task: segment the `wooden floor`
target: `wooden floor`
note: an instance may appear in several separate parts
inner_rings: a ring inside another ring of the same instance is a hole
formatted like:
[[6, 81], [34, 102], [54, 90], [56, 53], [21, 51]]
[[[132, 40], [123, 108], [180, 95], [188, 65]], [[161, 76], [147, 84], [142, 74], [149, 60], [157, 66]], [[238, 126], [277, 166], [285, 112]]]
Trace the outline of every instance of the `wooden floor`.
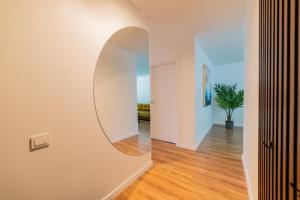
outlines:
[[150, 121], [147, 121], [139, 120], [138, 124], [139, 134], [112, 144], [122, 152], [130, 155], [135, 156], [142, 155], [151, 151], [151, 147], [150, 130]]
[[175, 199], [192, 200], [244, 200], [248, 199], [244, 174], [241, 160], [242, 146], [242, 129], [238, 128], [233, 130], [227, 130], [220, 126], [213, 126], [209, 134], [204, 139], [196, 152], [178, 148], [173, 144], [155, 140], [152, 141], [152, 153], [154, 165], [150, 170], [136, 181], [115, 199], [118, 200], [151, 200], [171, 200]]

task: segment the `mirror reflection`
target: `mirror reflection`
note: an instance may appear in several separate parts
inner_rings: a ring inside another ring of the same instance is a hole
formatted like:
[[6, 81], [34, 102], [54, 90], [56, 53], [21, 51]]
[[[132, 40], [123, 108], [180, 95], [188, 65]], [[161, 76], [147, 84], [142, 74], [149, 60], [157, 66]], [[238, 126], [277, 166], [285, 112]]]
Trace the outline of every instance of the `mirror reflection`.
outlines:
[[119, 30], [111, 37], [105, 45], [100, 54], [95, 71], [94, 84], [94, 98], [97, 115], [101, 126], [107, 137], [114, 146], [121, 151], [127, 154], [136, 156], [144, 154], [150, 151], [150, 78], [149, 55], [149, 39], [148, 32], [140, 28], [134, 27], [130, 27]]

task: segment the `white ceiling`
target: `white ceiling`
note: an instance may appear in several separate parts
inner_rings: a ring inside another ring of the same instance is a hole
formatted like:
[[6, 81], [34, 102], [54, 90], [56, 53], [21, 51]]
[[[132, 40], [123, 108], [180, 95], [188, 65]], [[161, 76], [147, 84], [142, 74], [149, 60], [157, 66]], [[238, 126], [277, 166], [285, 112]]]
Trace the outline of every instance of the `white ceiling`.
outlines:
[[243, 61], [243, 41], [244, 33], [243, 31], [245, 14], [246, 0], [128, 0], [137, 8], [138, 8], [146, 20], [150, 29], [150, 34], [151, 42], [160, 43], [166, 41], [178, 40], [178, 39], [189, 36], [198, 36], [201, 44], [208, 56], [215, 65], [219, 65], [224, 64]]

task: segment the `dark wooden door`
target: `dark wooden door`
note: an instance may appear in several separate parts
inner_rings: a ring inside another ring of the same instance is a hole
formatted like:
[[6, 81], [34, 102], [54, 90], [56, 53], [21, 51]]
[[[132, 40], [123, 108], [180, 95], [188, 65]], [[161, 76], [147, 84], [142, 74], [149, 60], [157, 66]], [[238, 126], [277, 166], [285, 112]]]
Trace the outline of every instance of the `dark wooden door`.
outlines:
[[260, 80], [259, 93], [259, 199], [264, 200], [281, 199], [279, 200], [300, 199], [300, 163], [300, 157], [299, 116], [299, 78], [299, 60], [299, 0], [260, 0], [260, 69], [259, 82]]

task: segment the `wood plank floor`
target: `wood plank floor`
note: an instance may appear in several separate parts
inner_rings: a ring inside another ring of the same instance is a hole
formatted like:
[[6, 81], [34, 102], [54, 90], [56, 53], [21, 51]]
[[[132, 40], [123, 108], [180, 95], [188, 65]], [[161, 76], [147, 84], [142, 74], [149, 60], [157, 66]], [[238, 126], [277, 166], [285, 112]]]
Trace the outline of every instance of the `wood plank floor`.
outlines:
[[139, 120], [138, 125], [139, 130], [139, 134], [123, 140], [117, 142], [112, 144], [116, 147], [116, 148], [120, 150], [120, 151], [133, 156], [142, 155], [151, 151], [151, 147], [150, 130], [150, 121], [147, 121]]
[[173, 144], [155, 140], [152, 141], [152, 156], [154, 163], [153, 167], [118, 196], [115, 200], [171, 200], [175, 199], [192, 200], [244, 200], [248, 199], [244, 174], [241, 160], [242, 146], [242, 140], [243, 136], [241, 127], [233, 130], [227, 130], [220, 126], [213, 126], [213, 127], [200, 145], [198, 150], [194, 152], [177, 147]]

